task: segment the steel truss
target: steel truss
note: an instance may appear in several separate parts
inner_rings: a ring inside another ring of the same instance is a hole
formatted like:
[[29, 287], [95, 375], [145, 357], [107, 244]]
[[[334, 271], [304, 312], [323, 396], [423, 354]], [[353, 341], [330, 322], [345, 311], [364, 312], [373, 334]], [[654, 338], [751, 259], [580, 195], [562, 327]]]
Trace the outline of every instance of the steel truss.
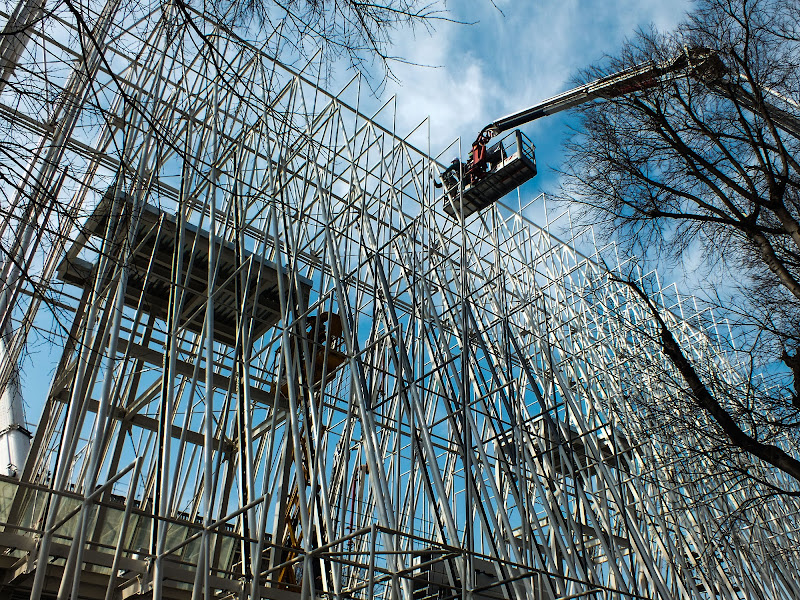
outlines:
[[[393, 123], [392, 103], [370, 118], [358, 110], [358, 77], [335, 96], [321, 88], [312, 65], [294, 69], [212, 22], [169, 4], [139, 15], [108, 2], [79, 25], [74, 15], [51, 15], [32, 28], [30, 39], [2, 47], [10, 76], [0, 99], [5, 126], [29, 153], [17, 190], [3, 201], [3, 327], [8, 329], [1, 375], [9, 379], [36, 324], [65, 325], [63, 349], [23, 471], [0, 481], [2, 585], [35, 598], [415, 598], [800, 598], [795, 502], [766, 498], [755, 504], [734, 477], [718, 473], [713, 448], [701, 437], [655, 436], [656, 425], [634, 398], [641, 395], [668, 406], [684, 392], [654, 342], [657, 327], [643, 302], [614, 276], [626, 270], [608, 247], [587, 255], [501, 203], [462, 224], [445, 214], [435, 183], [443, 167], [428, 151], [426, 123], [405, 137], [379, 123]], [[735, 388], [738, 376], [691, 300], [655, 286], [652, 293], [680, 340], [707, 372]], [[20, 88], [25, 81], [47, 92], [25, 104]], [[756, 463], [766, 482], [792, 485]], [[84, 51], [71, 51], [63, 38], [83, 39]], [[738, 523], [722, 536], [720, 523]]]

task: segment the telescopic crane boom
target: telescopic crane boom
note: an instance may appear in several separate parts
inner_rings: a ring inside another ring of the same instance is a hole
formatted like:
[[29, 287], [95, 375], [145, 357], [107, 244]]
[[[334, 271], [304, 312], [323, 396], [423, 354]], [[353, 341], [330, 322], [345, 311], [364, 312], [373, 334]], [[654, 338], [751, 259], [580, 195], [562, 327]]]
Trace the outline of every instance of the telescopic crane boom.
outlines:
[[[716, 92], [732, 94], [739, 103], [751, 111], [757, 110], [757, 101], [752, 93], [748, 92], [739, 82], [741, 77], [730, 74], [715, 51], [703, 48], [687, 48], [684, 53], [667, 63], [647, 63], [591, 82], [560, 94], [535, 105], [497, 120], [485, 127], [479, 136], [484, 135], [494, 136], [542, 117], [555, 114], [593, 100], [614, 98], [632, 92], [650, 88], [670, 76], [688, 70], [688, 74]], [[800, 119], [788, 112], [768, 103], [766, 107], [778, 127], [800, 138]], [[792, 103], [771, 90], [762, 88], [762, 95]]]
[[[484, 127], [473, 144], [466, 165], [456, 159], [442, 175], [446, 198], [444, 211], [452, 216], [466, 217], [491, 204], [535, 175], [536, 169], [533, 147], [519, 131], [515, 132], [516, 149], [510, 153], [502, 141], [487, 149], [488, 142], [494, 137], [545, 116], [549, 116], [594, 100], [607, 100], [637, 91], [646, 90], [675, 75], [685, 73], [702, 82], [715, 92], [733, 94], [737, 101], [749, 110], [756, 110], [758, 105], [754, 95], [739, 84], [739, 77], [731, 76], [716, 52], [702, 47], [685, 48], [683, 53], [671, 60], [663, 63], [649, 62], [587, 83], [497, 120]], [[800, 119], [784, 110], [768, 104], [769, 113], [777, 126], [800, 139]], [[762, 95], [777, 96], [769, 90], [762, 90]]]
[[533, 121], [542, 117], [555, 114], [593, 100], [610, 99], [636, 91], [644, 90], [654, 86], [665, 78], [688, 69], [710, 75], [710, 71], [722, 68], [722, 64], [715, 52], [702, 48], [690, 49], [669, 62], [664, 63], [648, 62], [596, 80], [560, 94], [530, 107], [497, 120], [484, 127], [477, 139], [487, 135], [491, 137]]

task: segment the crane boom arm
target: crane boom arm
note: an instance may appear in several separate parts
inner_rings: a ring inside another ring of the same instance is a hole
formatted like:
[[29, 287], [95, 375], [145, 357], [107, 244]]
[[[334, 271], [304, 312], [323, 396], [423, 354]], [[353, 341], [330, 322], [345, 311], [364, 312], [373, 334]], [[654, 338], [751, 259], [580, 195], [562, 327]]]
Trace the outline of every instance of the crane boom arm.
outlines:
[[[775, 103], [766, 99], [772, 99], [784, 106], [791, 109], [800, 111], [800, 105], [788, 98], [782, 96], [776, 92], [767, 88], [761, 88], [763, 107], [777, 127], [799, 139], [800, 139], [800, 118], [795, 114], [781, 108]], [[726, 86], [724, 80], [705, 81], [708, 87], [718, 93], [725, 95], [733, 95], [735, 101], [748, 110], [756, 113], [761, 109], [754, 95], [738, 82], [731, 82]]]
[[[593, 100], [602, 98], [609, 99], [634, 91], [651, 88], [664, 77], [683, 70], [690, 64], [689, 55], [683, 54], [668, 63], [649, 62], [596, 80], [560, 94], [523, 110], [501, 118], [486, 126], [482, 131], [492, 136], [517, 127], [542, 117], [555, 114]], [[703, 48], [701, 56], [700, 51], [692, 52], [694, 60], [706, 60], [713, 55]]]
[[[667, 62], [650, 62], [595, 80], [497, 120], [483, 128], [473, 143], [467, 162], [463, 163], [457, 158], [442, 174], [442, 183], [449, 199], [444, 210], [452, 216], [463, 218], [487, 206], [512, 189], [519, 186], [537, 174], [532, 145], [524, 148], [518, 131], [515, 152], [507, 154], [502, 141], [490, 150], [486, 147], [492, 137], [545, 116], [552, 115], [594, 100], [615, 98], [629, 93], [648, 89], [683, 73], [702, 83], [714, 93], [733, 98], [739, 105], [756, 114], [763, 110], [777, 127], [800, 139], [800, 119], [794, 109], [800, 108], [797, 102], [767, 88], [762, 88], [758, 98], [742, 84], [743, 78], [728, 70], [717, 52], [703, 47], [686, 47], [684, 52]], [[781, 101], [782, 108], [767, 101], [767, 97]]]
[[[736, 100], [749, 110], [758, 111], [756, 99], [739, 82], [739, 78], [731, 76], [716, 52], [702, 47], [686, 48], [686, 51], [671, 61], [663, 63], [649, 62], [593, 81], [562, 93], [523, 110], [501, 118], [484, 127], [481, 133], [489, 138], [542, 117], [555, 114], [593, 100], [614, 98], [631, 92], [648, 89], [666, 78], [687, 70], [690, 76], [702, 82], [715, 92], [723, 94], [733, 94]], [[769, 102], [766, 108], [778, 127], [800, 139], [800, 117]], [[768, 89], [763, 89], [764, 95], [774, 97], [783, 104], [798, 108], [793, 102]]]

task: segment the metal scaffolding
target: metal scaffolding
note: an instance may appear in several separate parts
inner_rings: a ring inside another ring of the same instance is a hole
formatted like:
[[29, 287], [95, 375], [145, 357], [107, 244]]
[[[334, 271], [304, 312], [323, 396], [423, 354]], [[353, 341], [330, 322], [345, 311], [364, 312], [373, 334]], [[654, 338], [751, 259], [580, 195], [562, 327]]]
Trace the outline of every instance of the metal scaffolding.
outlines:
[[[445, 167], [430, 152], [426, 121], [407, 136], [393, 130], [392, 102], [370, 117], [358, 110], [359, 77], [335, 95], [323, 90], [314, 62], [295, 68], [269, 55], [281, 38], [259, 47], [197, 13], [166, 3], [141, 14], [113, 0], [82, 16], [52, 13], [3, 46], [0, 119], [25, 161], [3, 201], [2, 382], [14, 381], [25, 344], [38, 328], [63, 333], [61, 355], [23, 468], [0, 478], [0, 591], [31, 598], [329, 598], [342, 599], [793, 598], [800, 597], [796, 501], [767, 496], [751, 503], [752, 490], [717, 469], [712, 442], [689, 433], [677, 438], [634, 400], [645, 396], [668, 411], [679, 406], [683, 387], [653, 340], [658, 331], [647, 306], [617, 276], [629, 269], [611, 247], [582, 252], [553, 235], [554, 223], [535, 223], [499, 202], [463, 222], [435, 184]], [[652, 296], [693, 358], [723, 384], [736, 388], [739, 375], [720, 346], [726, 332], [710, 328], [691, 298], [659, 286], [651, 273]], [[769, 483], [793, 485], [755, 460], [747, 465]], [[37, 12], [39, 3], [28, 1], [9, 22]]]

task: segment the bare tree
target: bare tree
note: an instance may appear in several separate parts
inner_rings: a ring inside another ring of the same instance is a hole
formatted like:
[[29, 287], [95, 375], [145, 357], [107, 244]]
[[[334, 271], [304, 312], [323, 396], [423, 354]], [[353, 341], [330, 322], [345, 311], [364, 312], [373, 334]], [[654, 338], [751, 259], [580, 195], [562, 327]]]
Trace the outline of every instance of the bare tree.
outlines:
[[[797, 0], [701, 0], [686, 21], [674, 32], [640, 31], [616, 57], [580, 76], [586, 80], [647, 61], [668, 61], [683, 53], [692, 61], [692, 49], [710, 49], [714, 58], [656, 86], [581, 109], [579, 126], [568, 145], [565, 196], [580, 203], [582, 218], [623, 243], [631, 253], [651, 262], [700, 257], [710, 276], [699, 292], [733, 321], [740, 352], [746, 350], [745, 389], [718, 385], [671, 332], [666, 312], [649, 299], [641, 282], [624, 276], [637, 296], [647, 303], [658, 326], [659, 347], [682, 379], [684, 392], [710, 421], [705, 436], [722, 436], [730, 447], [760, 459], [800, 481], [796, 444], [783, 448], [773, 441], [778, 432], [792, 439], [800, 421], [800, 205], [800, 33]], [[694, 415], [686, 415], [684, 426], [694, 423]]]
[[390, 62], [403, 59], [390, 54], [392, 36], [399, 29], [421, 27], [430, 32], [437, 20], [448, 20], [440, 0], [385, 0], [381, 2], [357, 2], [350, 0], [233, 0], [222, 3], [204, 2], [204, 10], [217, 14], [221, 21], [235, 25], [256, 25], [272, 30], [279, 26], [285, 27], [285, 34], [301, 52], [323, 50], [331, 59], [345, 55], [353, 68], [376, 63], [386, 74], [391, 74]]

